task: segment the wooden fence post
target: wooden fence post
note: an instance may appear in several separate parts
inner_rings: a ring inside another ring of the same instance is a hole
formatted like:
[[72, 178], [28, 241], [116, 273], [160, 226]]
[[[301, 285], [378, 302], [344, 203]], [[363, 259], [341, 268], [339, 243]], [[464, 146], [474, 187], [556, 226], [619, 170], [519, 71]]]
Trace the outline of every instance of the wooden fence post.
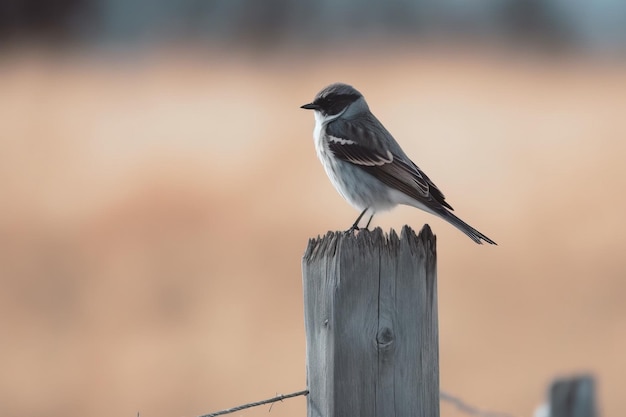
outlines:
[[595, 390], [594, 378], [590, 375], [581, 375], [573, 377], [556, 379], [552, 384], [549, 391], [549, 417], [596, 417]]
[[308, 417], [439, 417], [439, 374], [436, 258], [435, 237], [426, 224], [418, 237], [410, 227], [403, 227], [400, 238], [393, 230], [387, 237], [380, 228], [371, 231], [364, 230], [355, 235], [331, 231], [325, 237], [310, 240], [303, 258], [303, 277], [307, 355], [307, 376], [309, 393], [307, 401]]

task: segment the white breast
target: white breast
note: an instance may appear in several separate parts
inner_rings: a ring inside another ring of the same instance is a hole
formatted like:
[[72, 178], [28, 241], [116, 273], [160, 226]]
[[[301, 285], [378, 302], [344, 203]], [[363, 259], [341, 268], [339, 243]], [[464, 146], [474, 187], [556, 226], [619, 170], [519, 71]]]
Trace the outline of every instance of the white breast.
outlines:
[[321, 153], [321, 149], [324, 147], [322, 142], [323, 138], [323, 130], [325, 126], [325, 118], [319, 111], [314, 111], [315, 121], [315, 125], [313, 134], [316, 150], [319, 158], [322, 159]]
[[327, 147], [327, 143], [325, 143], [325, 136], [326, 136], [324, 131], [327, 124], [333, 120], [339, 117], [343, 112], [336, 115], [330, 116], [325, 116], [321, 113], [317, 111], [314, 111], [315, 121], [315, 125], [313, 134], [314, 138], [315, 145], [318, 156], [326, 168], [328, 161], [328, 152], [330, 152]]
[[[314, 138], [315, 146], [318, 157], [322, 164], [328, 177], [335, 188], [349, 203], [359, 210], [361, 210], [365, 207], [360, 201], [356, 201], [353, 195], [347, 191], [343, 178], [339, 175], [339, 171], [337, 166], [338, 162], [331, 154], [329, 147], [328, 140], [341, 140], [338, 138], [329, 137], [325, 131], [327, 124], [331, 121], [340, 116], [340, 114], [329, 117], [325, 117], [320, 113], [315, 110], [315, 118], [316, 122], [314, 130]], [[345, 142], [352, 142], [349, 139]]]
[[388, 197], [389, 188], [377, 179], [368, 175], [364, 175], [359, 168], [339, 160], [333, 156], [329, 147], [329, 141], [348, 146], [355, 143], [352, 139], [327, 136], [326, 129], [327, 124], [342, 114], [326, 117], [317, 111], [315, 113], [314, 141], [317, 154], [331, 182], [337, 191], [354, 207], [360, 211], [366, 208], [370, 209], [372, 214], [379, 211], [388, 210], [400, 202]]

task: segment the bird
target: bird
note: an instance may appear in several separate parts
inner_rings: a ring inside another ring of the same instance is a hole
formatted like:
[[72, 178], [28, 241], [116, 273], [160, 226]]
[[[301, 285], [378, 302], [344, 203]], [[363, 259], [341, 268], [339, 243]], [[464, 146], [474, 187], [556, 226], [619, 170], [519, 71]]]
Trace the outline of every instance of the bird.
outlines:
[[363, 95], [351, 85], [340, 83], [333, 83], [320, 91], [310, 103], [302, 105], [301, 109], [314, 110], [315, 124], [313, 135], [317, 154], [332, 184], [342, 197], [360, 212], [355, 222], [346, 232], [360, 231], [359, 224], [365, 213], [371, 214], [365, 228], [367, 230], [375, 213], [389, 210], [398, 205], [408, 205], [425, 211], [441, 218], [454, 226], [478, 244], [486, 243], [497, 245], [494, 241], [471, 226], [452, 213], [453, 209], [440, 190], [430, 179], [405, 153], [395, 139], [371, 111]]

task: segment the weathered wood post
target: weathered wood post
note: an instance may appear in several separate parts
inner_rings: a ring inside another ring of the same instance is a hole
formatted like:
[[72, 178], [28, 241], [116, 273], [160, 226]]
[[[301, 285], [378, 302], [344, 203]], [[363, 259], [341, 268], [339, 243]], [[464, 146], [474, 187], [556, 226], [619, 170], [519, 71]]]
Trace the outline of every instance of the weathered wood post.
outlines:
[[303, 278], [307, 351], [308, 417], [439, 417], [439, 382], [436, 259], [435, 238], [427, 224], [417, 237], [411, 228], [404, 226], [399, 239], [393, 230], [388, 237], [378, 228], [372, 231], [363, 230], [356, 235], [330, 231], [325, 237], [310, 240], [303, 258]]
[[581, 375], [572, 377], [556, 379], [552, 384], [549, 390], [549, 417], [596, 417], [597, 414], [595, 400], [595, 384], [592, 375]]

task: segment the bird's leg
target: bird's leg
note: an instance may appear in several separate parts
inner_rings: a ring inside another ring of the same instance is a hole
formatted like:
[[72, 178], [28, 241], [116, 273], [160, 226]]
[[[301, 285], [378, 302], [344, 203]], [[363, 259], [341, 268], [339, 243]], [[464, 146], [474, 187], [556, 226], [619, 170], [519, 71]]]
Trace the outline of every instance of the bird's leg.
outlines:
[[365, 229], [368, 229], [374, 215], [375, 214], [372, 214], [369, 219], [365, 227]]
[[350, 233], [351, 232], [360, 230], [358, 226], [358, 224], [363, 216], [367, 211], [369, 209], [368, 207], [364, 209], [357, 218], [353, 225], [346, 231], [346, 233]]

